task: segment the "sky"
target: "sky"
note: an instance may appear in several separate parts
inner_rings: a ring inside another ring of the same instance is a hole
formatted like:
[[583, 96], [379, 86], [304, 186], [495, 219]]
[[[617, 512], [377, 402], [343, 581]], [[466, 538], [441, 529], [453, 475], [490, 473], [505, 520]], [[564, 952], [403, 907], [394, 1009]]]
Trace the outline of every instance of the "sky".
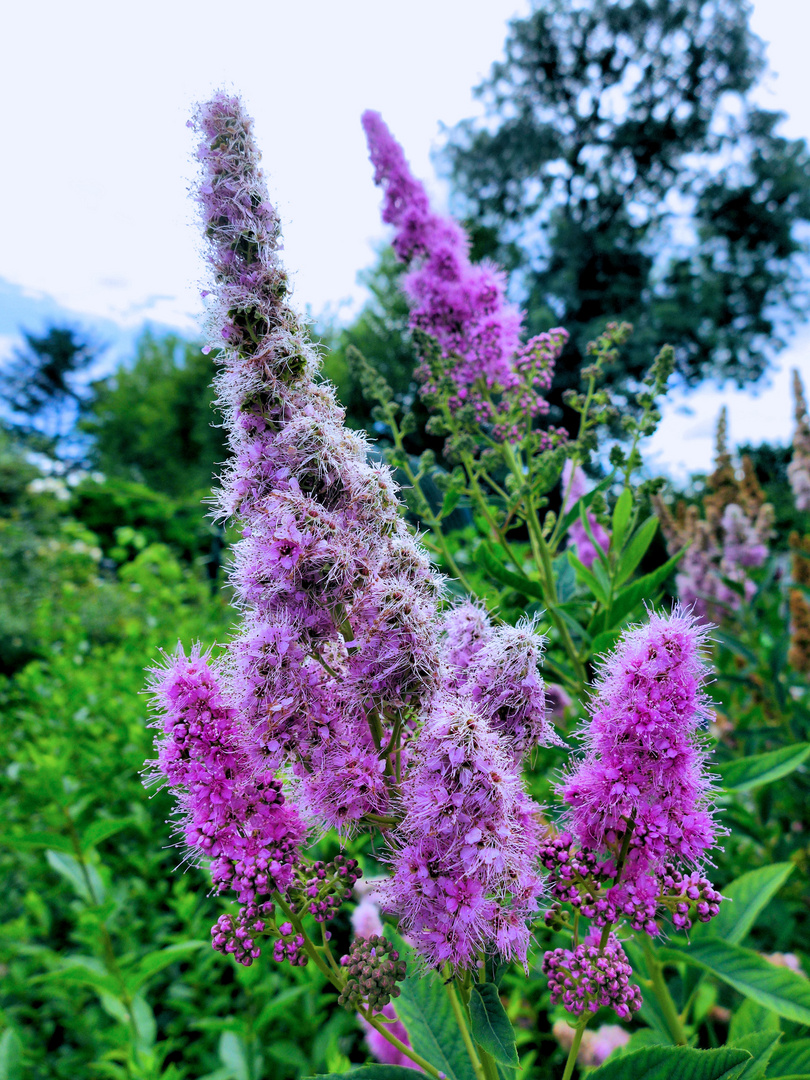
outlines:
[[[363, 301], [356, 274], [374, 261], [375, 247], [386, 238], [360, 123], [365, 108], [379, 109], [441, 208], [447, 205], [447, 186], [436, 175], [429, 152], [439, 143], [442, 128], [481, 111], [471, 92], [502, 52], [508, 18], [528, 12], [529, 0], [409, 0], [407, 5], [370, 0], [287, 0], [242, 0], [231, 8], [205, 0], [142, 0], [136, 5], [30, 0], [5, 13], [0, 82], [7, 118], [0, 196], [5, 207], [0, 277], [23, 308], [38, 301], [77, 312], [87, 323], [118, 324], [130, 333], [146, 319], [191, 333], [198, 327], [202, 263], [188, 187], [194, 175], [192, 134], [185, 124], [194, 103], [222, 85], [240, 93], [255, 120], [269, 186], [284, 224], [285, 262], [293, 277], [298, 306], [344, 318]], [[790, 428], [788, 368], [798, 366], [810, 384], [810, 333], [805, 328], [782, 357], [770, 389], [756, 396], [703, 388], [695, 395], [674, 395], [650, 450], [654, 458], [676, 475], [708, 465], [712, 426], [723, 400], [729, 405], [732, 441], [784, 440]], [[810, 0], [755, 0], [751, 26], [766, 42], [773, 72], [760, 94], [762, 104], [789, 112], [784, 134], [810, 138], [806, 44], [810, 22]], [[16, 309], [0, 312], [0, 346], [9, 344], [9, 321]]]

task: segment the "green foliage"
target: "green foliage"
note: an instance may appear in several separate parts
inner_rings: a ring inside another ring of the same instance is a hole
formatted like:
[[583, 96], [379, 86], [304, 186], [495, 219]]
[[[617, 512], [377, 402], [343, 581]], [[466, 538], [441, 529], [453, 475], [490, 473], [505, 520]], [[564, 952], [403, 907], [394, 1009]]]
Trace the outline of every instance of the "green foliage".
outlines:
[[139, 341], [132, 362], [119, 368], [113, 376], [92, 384], [93, 395], [86, 404], [81, 427], [93, 439], [92, 456], [94, 465], [108, 476], [136, 482], [173, 497], [189, 496], [211, 487], [212, 479], [226, 456], [225, 442], [218, 415], [213, 408], [214, 392], [211, 386], [214, 369], [211, 356], [204, 356], [199, 345], [170, 334], [159, 339], [147, 330]]
[[[408, 1031], [413, 1048], [447, 1076], [449, 1080], [474, 1080], [474, 1075], [449, 998], [450, 988], [442, 985], [442, 978], [436, 973], [420, 973], [414, 970], [413, 958], [409, 967], [410, 973], [401, 987], [401, 995], [396, 1001], [396, 1011]], [[403, 950], [404, 956], [411, 950]]]
[[518, 1067], [518, 1057], [513, 1029], [502, 1003], [496, 986], [492, 983], [473, 985], [470, 1001], [471, 1030], [475, 1041], [499, 1064], [512, 1067]]
[[590, 1075], [596, 1080], [624, 1080], [627, 1076], [637, 1080], [737, 1080], [741, 1075], [741, 1067], [750, 1058], [747, 1051], [728, 1048], [713, 1050], [698, 1050], [686, 1048], [649, 1047], [607, 1063]]
[[711, 374], [743, 382], [760, 376], [788, 323], [773, 312], [807, 310], [797, 271], [805, 251], [800, 229], [810, 216], [807, 146], [777, 134], [782, 115], [759, 109], [750, 96], [764, 69], [762, 43], [750, 32], [746, 3], [646, 0], [621, 5], [605, 0], [575, 6], [560, 0], [537, 0], [530, 15], [512, 20], [504, 57], [476, 91], [488, 107], [488, 119], [464, 121], [452, 131], [443, 155], [468, 217], [476, 255], [493, 255], [514, 272], [525, 299], [531, 333], [560, 322], [573, 336], [558, 370], [554, 400], [576, 383], [587, 340], [610, 319], [627, 318], [636, 326], [636, 339], [615, 374], [619, 381], [640, 375], [648, 356], [666, 341], [675, 346], [679, 370], [691, 383]]

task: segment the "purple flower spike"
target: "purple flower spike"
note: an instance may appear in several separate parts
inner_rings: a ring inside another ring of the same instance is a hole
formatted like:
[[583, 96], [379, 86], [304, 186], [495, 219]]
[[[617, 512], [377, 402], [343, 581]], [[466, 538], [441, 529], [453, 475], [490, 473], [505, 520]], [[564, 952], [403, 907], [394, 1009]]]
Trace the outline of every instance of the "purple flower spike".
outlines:
[[520, 346], [521, 313], [505, 299], [505, 279], [501, 271], [487, 264], [473, 265], [468, 258], [469, 241], [463, 229], [453, 220], [433, 213], [423, 184], [413, 177], [401, 148], [378, 113], [367, 110], [362, 118], [377, 183], [385, 189], [383, 220], [397, 229], [393, 245], [399, 258], [411, 267], [404, 286], [412, 306], [412, 323], [437, 339], [445, 355], [456, 357], [454, 374], [460, 388], [471, 387], [481, 378], [489, 388], [506, 389], [517, 382], [511, 363]]
[[604, 662], [590, 709], [591, 720], [584, 734], [586, 752], [565, 778], [559, 790], [568, 805], [567, 826], [581, 846], [599, 851], [620, 841], [632, 823], [632, 842], [622, 880], [632, 879], [646, 870], [660, 871], [666, 862], [700, 863], [719, 835], [712, 808], [712, 791], [706, 765], [707, 752], [697, 734], [709, 720], [708, 700], [703, 689], [709, 671], [701, 652], [708, 630], [693, 616], [676, 605], [671, 615], [651, 612], [646, 623], [625, 632], [615, 651]]

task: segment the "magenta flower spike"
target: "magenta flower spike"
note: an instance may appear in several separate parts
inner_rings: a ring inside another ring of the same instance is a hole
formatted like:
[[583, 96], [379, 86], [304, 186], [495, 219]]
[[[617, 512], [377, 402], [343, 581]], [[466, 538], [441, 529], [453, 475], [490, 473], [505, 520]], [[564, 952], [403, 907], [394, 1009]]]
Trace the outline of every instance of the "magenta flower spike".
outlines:
[[559, 789], [567, 805], [566, 822], [574, 839], [584, 848], [599, 851], [616, 844], [632, 829], [627, 861], [621, 879], [633, 884], [648, 871], [660, 874], [668, 863], [701, 864], [720, 832], [714, 817], [711, 780], [707, 772], [707, 753], [698, 735], [709, 719], [708, 699], [703, 689], [709, 670], [701, 652], [708, 630], [692, 615], [677, 606], [671, 614], [650, 612], [647, 622], [625, 632], [613, 653], [604, 660], [590, 708], [591, 720], [584, 733], [585, 754], [565, 777]]

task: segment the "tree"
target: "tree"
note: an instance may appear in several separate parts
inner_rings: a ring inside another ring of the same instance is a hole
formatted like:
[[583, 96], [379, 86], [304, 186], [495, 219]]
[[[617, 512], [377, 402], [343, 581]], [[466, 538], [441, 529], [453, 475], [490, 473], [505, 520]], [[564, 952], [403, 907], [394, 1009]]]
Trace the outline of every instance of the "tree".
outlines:
[[51, 326], [42, 337], [23, 331], [24, 347], [15, 349], [10, 362], [0, 373], [0, 385], [6, 404], [12, 412], [23, 417], [14, 424], [34, 437], [44, 437], [46, 443], [42, 447], [56, 454], [64, 450], [83, 400], [84, 394], [79, 378], [96, 356], [92, 346], [73, 329], [65, 326]]
[[158, 338], [148, 331], [139, 340], [133, 362], [120, 368], [113, 376], [92, 384], [92, 398], [86, 403], [81, 428], [93, 438], [92, 460], [107, 475], [145, 484], [152, 489], [178, 498], [210, 487], [219, 463], [226, 459], [225, 440], [212, 406], [215, 395], [211, 385], [215, 371], [211, 356], [202, 355], [200, 345], [173, 335]]
[[612, 318], [629, 319], [637, 326], [623, 375], [637, 377], [663, 342], [675, 345], [679, 372], [691, 384], [709, 375], [742, 383], [758, 378], [782, 342], [788, 318], [808, 311], [800, 272], [807, 250], [798, 233], [810, 216], [810, 158], [805, 141], [784, 138], [776, 132], [783, 115], [756, 107], [750, 94], [765, 68], [763, 44], [748, 27], [749, 4], [737, 0], [541, 0], [529, 16], [511, 22], [505, 57], [475, 91], [488, 107], [487, 119], [464, 121], [450, 132], [443, 155], [474, 238], [473, 256], [492, 255], [509, 267], [526, 307], [531, 333], [560, 322], [572, 332], [568, 349], [559, 365], [554, 397], [577, 382], [586, 342]]

